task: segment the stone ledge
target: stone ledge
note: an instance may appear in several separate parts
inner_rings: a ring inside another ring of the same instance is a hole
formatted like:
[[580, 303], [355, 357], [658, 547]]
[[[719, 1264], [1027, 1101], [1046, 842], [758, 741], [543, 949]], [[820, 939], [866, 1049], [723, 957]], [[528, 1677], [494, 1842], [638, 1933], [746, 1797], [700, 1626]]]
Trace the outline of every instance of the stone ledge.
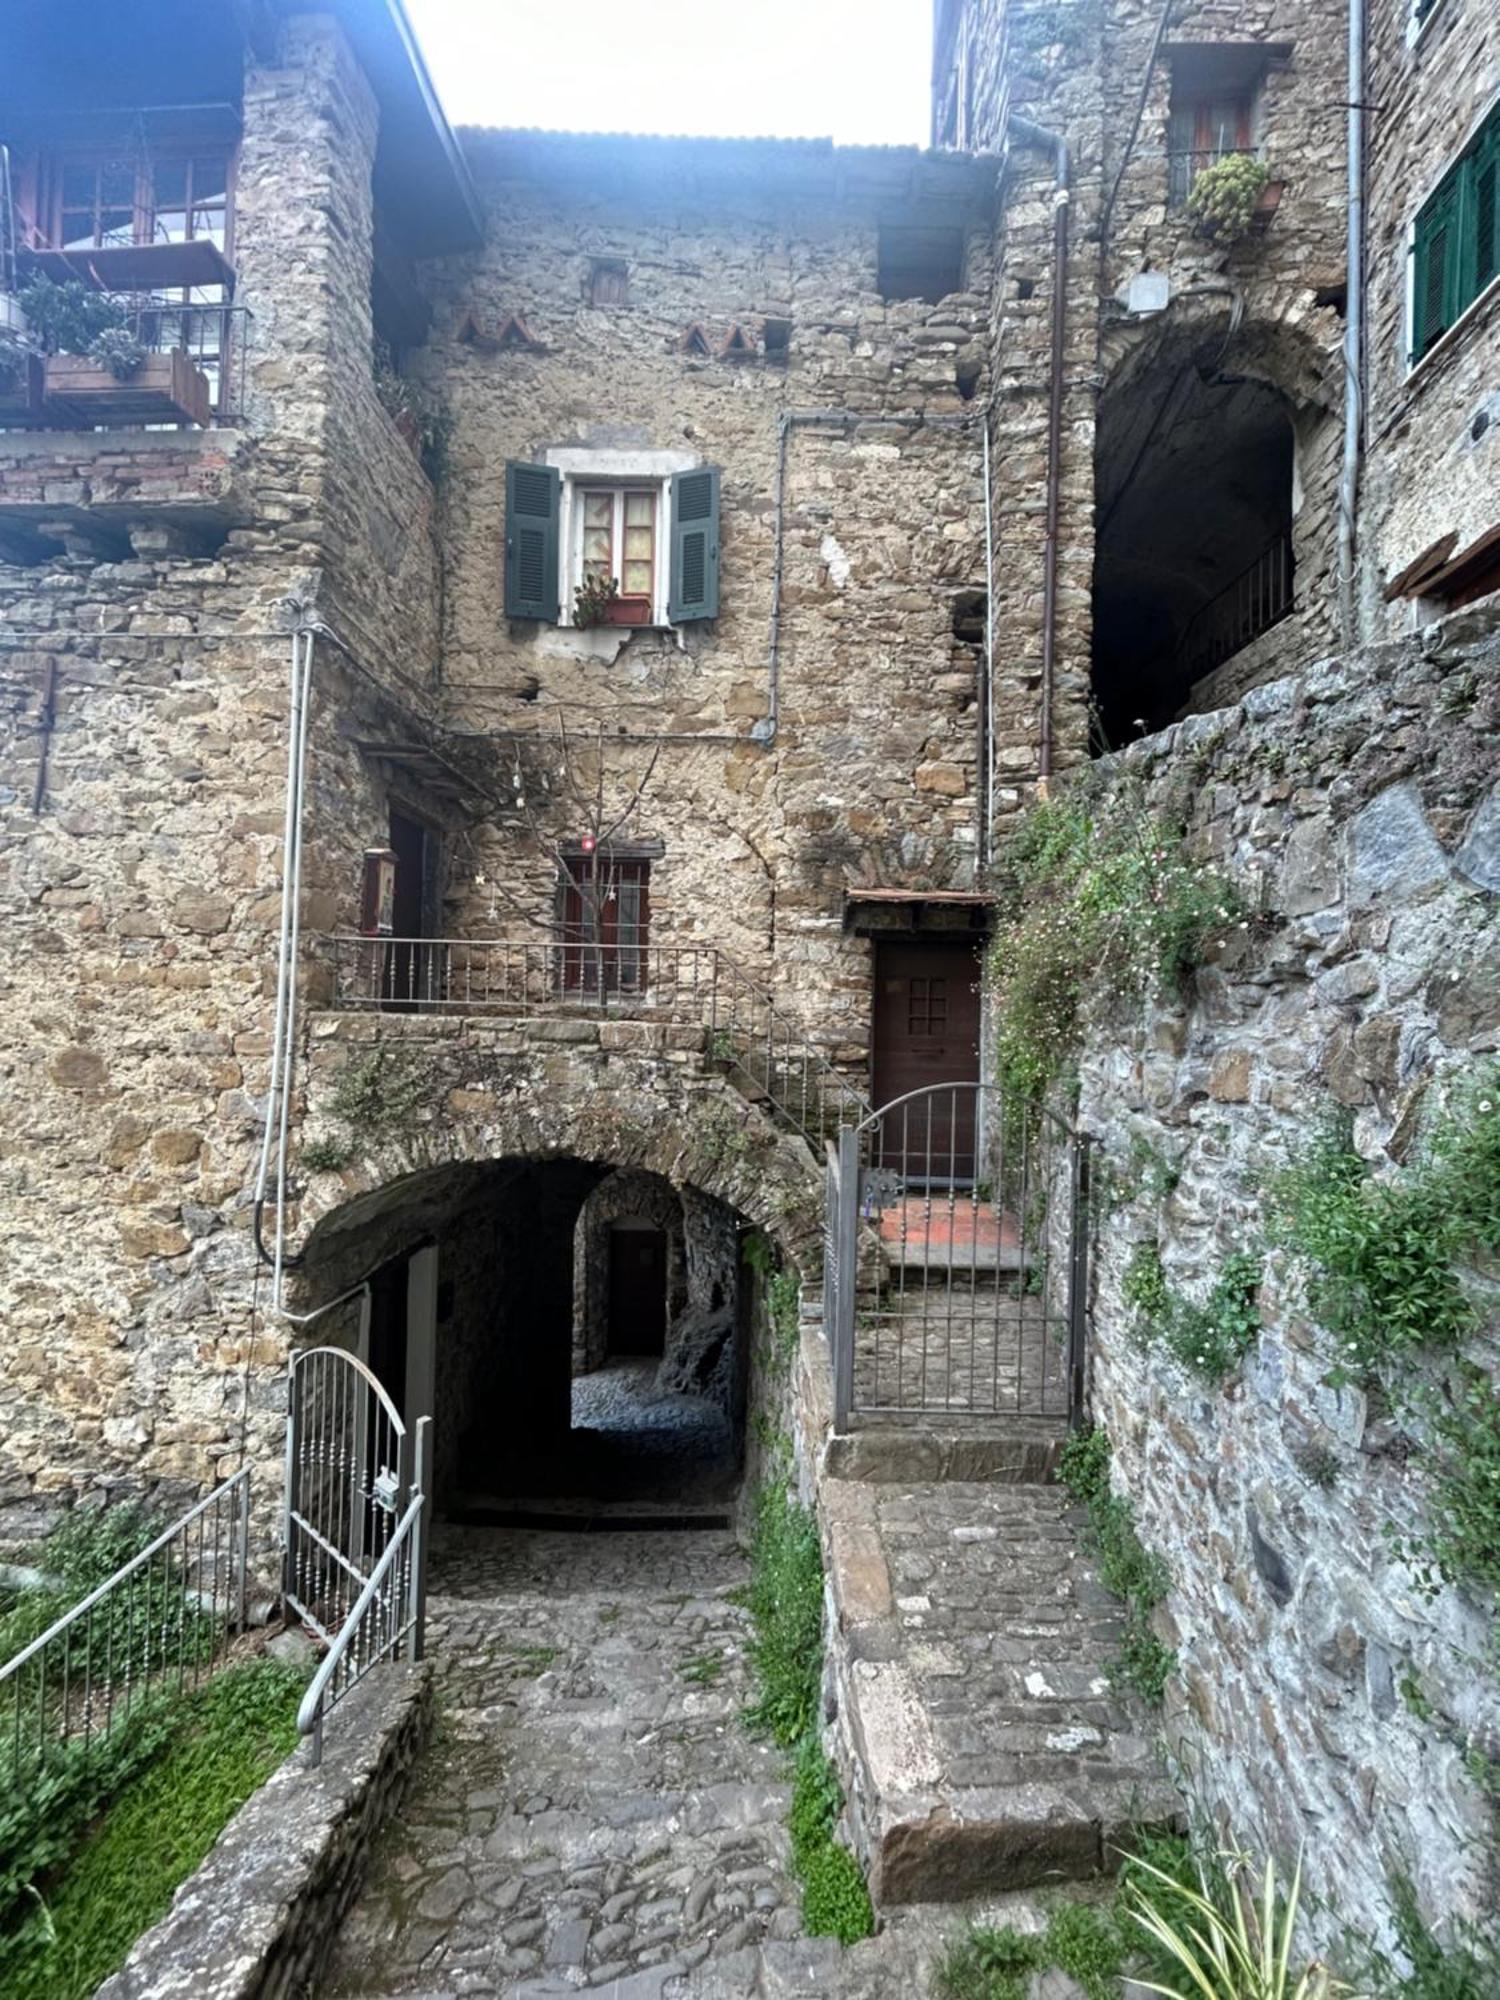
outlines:
[[322, 1765], [311, 1767], [306, 1746], [298, 1749], [233, 1818], [200, 1868], [178, 1890], [168, 1915], [136, 1942], [124, 1966], [98, 1989], [96, 2000], [287, 2000], [317, 1990], [341, 1919], [360, 1885], [371, 1843], [396, 1806], [429, 1727], [432, 1703], [429, 1667], [388, 1667], [374, 1672], [341, 1703], [325, 1727]]

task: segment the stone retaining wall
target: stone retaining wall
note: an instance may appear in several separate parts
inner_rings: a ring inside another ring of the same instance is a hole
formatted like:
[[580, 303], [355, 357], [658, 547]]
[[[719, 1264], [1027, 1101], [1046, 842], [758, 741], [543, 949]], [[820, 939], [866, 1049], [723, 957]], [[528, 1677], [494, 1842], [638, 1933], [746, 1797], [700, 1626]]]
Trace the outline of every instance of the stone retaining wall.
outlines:
[[1190, 1009], [1159, 1006], [1097, 1023], [1083, 1059], [1081, 1121], [1102, 1136], [1113, 1188], [1102, 1213], [1095, 1313], [1094, 1410], [1115, 1444], [1115, 1477], [1174, 1576], [1163, 1635], [1178, 1648], [1180, 1672], [1168, 1693], [1167, 1728], [1190, 1788], [1242, 1845], [1291, 1860], [1303, 1844], [1309, 1889], [1328, 1902], [1324, 1932], [1388, 1925], [1390, 1875], [1409, 1869], [1430, 1922], [1492, 1911], [1493, 1820], [1466, 1760], [1500, 1749], [1500, 1689], [1484, 1670], [1495, 1607], [1448, 1586], [1429, 1601], [1391, 1549], [1390, 1532], [1422, 1533], [1430, 1489], [1420, 1444], [1356, 1387], [1330, 1388], [1331, 1338], [1307, 1316], [1294, 1270], [1269, 1255], [1261, 1295], [1262, 1332], [1240, 1375], [1211, 1390], [1138, 1341], [1120, 1283], [1136, 1244], [1154, 1239], [1171, 1285], [1201, 1299], [1231, 1251], [1265, 1245], [1267, 1179], [1306, 1146], [1327, 1111], [1348, 1109], [1358, 1150], [1380, 1169], [1403, 1158], [1440, 1084], [1500, 1046], [1500, 794], [1494, 756], [1500, 647], [1489, 620], [1469, 613], [1423, 644], [1391, 645], [1263, 686], [1236, 707], [1187, 721], [1121, 755], [1113, 779], [1163, 803], [1188, 791], [1192, 845], [1236, 876], [1265, 914], [1199, 975]]
[[169, 1914], [137, 1942], [123, 1968], [100, 1987], [97, 2000], [294, 2000], [322, 1990], [320, 1982], [340, 1924], [361, 1885], [373, 1840], [398, 1805], [432, 1719], [430, 1670], [423, 1666], [381, 1668], [346, 1697], [326, 1726], [322, 1762], [314, 1770], [300, 1748], [240, 1810], [197, 1872], [178, 1891]]

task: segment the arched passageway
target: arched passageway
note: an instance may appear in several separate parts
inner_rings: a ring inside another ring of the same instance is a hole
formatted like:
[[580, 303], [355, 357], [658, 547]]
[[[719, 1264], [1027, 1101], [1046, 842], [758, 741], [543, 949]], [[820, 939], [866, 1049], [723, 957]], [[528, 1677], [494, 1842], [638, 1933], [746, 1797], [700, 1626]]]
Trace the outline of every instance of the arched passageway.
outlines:
[[747, 1355], [739, 1264], [745, 1219], [716, 1197], [649, 1172], [568, 1156], [456, 1164], [407, 1175], [327, 1213], [312, 1233], [299, 1277], [301, 1292], [313, 1306], [355, 1284], [363, 1289], [317, 1324], [317, 1340], [350, 1347], [375, 1369], [407, 1421], [431, 1416], [431, 1489], [439, 1516], [473, 1520], [543, 1510], [630, 1504], [696, 1507], [732, 1494], [740, 1469]]
[[1291, 403], [1263, 380], [1235, 372], [1221, 337], [1202, 345], [1167, 344], [1150, 364], [1132, 371], [1101, 398], [1096, 453], [1096, 554], [1093, 600], [1093, 693], [1101, 747], [1117, 747], [1134, 735], [1163, 726], [1192, 702], [1194, 689], [1291, 613], [1294, 602], [1293, 526], [1296, 441]]

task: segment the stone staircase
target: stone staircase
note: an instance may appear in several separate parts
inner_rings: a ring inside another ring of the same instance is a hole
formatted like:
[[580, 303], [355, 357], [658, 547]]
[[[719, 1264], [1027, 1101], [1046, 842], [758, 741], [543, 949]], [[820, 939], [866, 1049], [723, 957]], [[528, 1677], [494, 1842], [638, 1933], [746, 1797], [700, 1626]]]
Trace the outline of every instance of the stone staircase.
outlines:
[[821, 1329], [805, 1323], [798, 1382], [807, 1462], [815, 1466], [831, 1611], [827, 1670], [853, 1834], [880, 1906], [939, 1902], [1109, 1874], [1131, 1828], [1173, 1825], [1182, 1809], [1161, 1768], [1155, 1719], [1143, 1701], [1111, 1680], [1124, 1628], [1120, 1606], [1098, 1578], [1084, 1541], [1085, 1518], [1052, 1476], [1062, 1423], [1037, 1417], [922, 1419], [831, 1434]]

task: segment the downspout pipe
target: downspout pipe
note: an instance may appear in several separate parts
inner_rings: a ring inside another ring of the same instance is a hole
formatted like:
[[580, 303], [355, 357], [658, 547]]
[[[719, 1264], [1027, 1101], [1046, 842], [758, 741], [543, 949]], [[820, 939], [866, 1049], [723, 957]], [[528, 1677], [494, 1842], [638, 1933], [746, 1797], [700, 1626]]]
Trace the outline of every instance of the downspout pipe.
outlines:
[[1038, 775], [1044, 795], [1053, 768], [1052, 717], [1055, 684], [1062, 454], [1062, 429], [1068, 273], [1070, 182], [1070, 152], [1065, 137], [1014, 114], [1009, 121], [1010, 134], [1023, 145], [1052, 153], [1055, 165], [1053, 283], [1046, 479], [1046, 501], [1040, 726], [1038, 746]]
[[1355, 636], [1355, 570], [1356, 516], [1364, 414], [1363, 371], [1364, 329], [1365, 177], [1365, 0], [1349, 0], [1348, 31], [1347, 213], [1346, 301], [1343, 348], [1344, 370], [1344, 436], [1339, 488], [1338, 556], [1340, 597], [1346, 647], [1352, 647]]

